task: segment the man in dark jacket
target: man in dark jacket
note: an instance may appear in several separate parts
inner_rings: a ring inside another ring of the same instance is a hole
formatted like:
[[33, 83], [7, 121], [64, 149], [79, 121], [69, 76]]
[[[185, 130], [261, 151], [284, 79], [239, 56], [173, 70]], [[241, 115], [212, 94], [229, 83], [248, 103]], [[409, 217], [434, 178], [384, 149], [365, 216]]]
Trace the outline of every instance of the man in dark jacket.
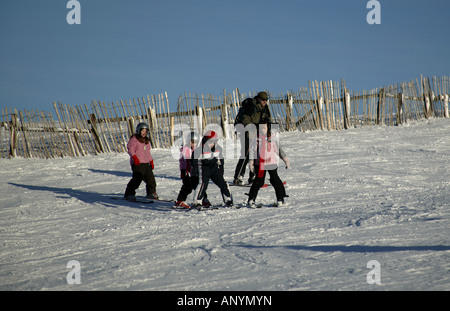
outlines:
[[[239, 133], [241, 141], [241, 154], [235, 170], [233, 184], [238, 185], [242, 184], [248, 162], [249, 162], [249, 147], [250, 135], [252, 139], [256, 134], [256, 127], [260, 122], [260, 121], [265, 119], [270, 120], [271, 116], [269, 107], [268, 106], [268, 100], [269, 98], [267, 92], [260, 92], [253, 99], [246, 99], [252, 101], [244, 107], [244, 114], [242, 120], [242, 126], [237, 125], [236, 129]], [[250, 171], [248, 182], [250, 184], [252, 183], [255, 177], [254, 173]], [[251, 124], [256, 125], [253, 127], [246, 127]]]

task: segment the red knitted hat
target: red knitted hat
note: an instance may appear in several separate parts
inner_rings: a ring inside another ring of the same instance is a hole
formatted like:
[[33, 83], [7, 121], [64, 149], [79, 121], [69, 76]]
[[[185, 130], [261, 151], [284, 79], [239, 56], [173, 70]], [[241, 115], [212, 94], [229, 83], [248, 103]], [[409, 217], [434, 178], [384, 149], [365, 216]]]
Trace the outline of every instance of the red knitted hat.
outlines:
[[218, 141], [218, 137], [216, 132], [211, 130], [210, 130], [205, 133], [203, 138], [202, 140], [202, 144], [204, 144], [208, 141], [215, 143]]

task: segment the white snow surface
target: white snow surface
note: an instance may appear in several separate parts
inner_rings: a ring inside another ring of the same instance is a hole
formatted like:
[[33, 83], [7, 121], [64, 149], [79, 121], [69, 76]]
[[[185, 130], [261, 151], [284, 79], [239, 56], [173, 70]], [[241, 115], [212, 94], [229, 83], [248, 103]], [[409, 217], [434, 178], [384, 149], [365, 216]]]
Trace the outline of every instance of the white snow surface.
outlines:
[[[289, 156], [291, 169], [279, 168], [279, 176], [287, 182], [287, 206], [277, 208], [247, 209], [221, 208], [210, 211], [175, 211], [168, 208], [173, 204], [161, 202], [146, 205], [110, 199], [113, 194], [122, 194], [131, 176], [127, 153], [55, 159], [0, 159], [0, 290], [116, 290], [197, 291], [394, 290], [450, 290], [450, 119], [432, 119], [412, 122], [397, 127], [371, 126], [341, 131], [290, 132], [280, 134], [280, 142]], [[153, 149], [157, 190], [161, 198], [175, 199], [181, 186], [177, 160], [172, 158], [170, 150]], [[80, 284], [68, 284], [67, 277], [73, 270], [66, 265], [73, 259], [80, 263]], [[270, 187], [260, 190], [257, 201], [269, 204], [275, 201], [274, 189]], [[235, 203], [246, 203], [248, 188], [230, 187]], [[377, 272], [367, 263], [372, 260], [379, 262], [380, 284], [368, 284], [368, 274]], [[225, 159], [225, 178], [231, 182], [237, 159]], [[218, 188], [210, 183], [208, 193], [212, 203], [222, 203]], [[142, 183], [137, 194], [146, 194]]]

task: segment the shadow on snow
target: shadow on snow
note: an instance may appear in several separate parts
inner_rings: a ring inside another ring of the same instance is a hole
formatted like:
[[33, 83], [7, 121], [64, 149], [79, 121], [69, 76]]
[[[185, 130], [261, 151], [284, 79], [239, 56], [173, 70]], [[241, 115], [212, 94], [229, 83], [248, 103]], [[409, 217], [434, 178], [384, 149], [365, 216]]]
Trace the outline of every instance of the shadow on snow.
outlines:
[[347, 246], [343, 245], [328, 245], [308, 246], [298, 245], [264, 246], [259, 246], [243, 244], [239, 244], [237, 245], [229, 245], [231, 246], [247, 248], [264, 249], [264, 248], [269, 249], [282, 248], [296, 250], [300, 250], [331, 253], [332, 252], [355, 253], [374, 253], [389, 252], [412, 251], [450, 251], [450, 246], [444, 245], [420, 246], [377, 246], [355, 245], [351, 245]]
[[88, 204], [93, 204], [97, 203], [109, 207], [128, 206], [128, 207], [151, 210], [166, 211], [172, 211], [168, 207], [172, 206], [172, 203], [166, 202], [158, 202], [156, 201], [152, 204], [147, 204], [135, 202], [129, 202], [125, 200], [113, 200], [112, 197], [119, 198], [123, 195], [121, 194], [104, 194], [68, 188], [63, 188], [44, 186], [39, 186], [20, 184], [10, 182], [9, 184], [18, 187], [34, 191], [43, 191], [52, 192], [57, 194], [56, 198], [66, 199], [69, 197], [75, 198], [79, 200]]

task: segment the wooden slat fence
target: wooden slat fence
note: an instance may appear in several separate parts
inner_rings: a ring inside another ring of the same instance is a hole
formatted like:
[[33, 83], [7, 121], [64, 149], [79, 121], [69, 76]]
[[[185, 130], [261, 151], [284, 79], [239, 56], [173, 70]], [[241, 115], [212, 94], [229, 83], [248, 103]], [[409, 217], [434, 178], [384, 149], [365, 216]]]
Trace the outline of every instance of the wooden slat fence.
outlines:
[[[225, 138], [235, 138], [233, 123], [243, 98], [256, 96], [256, 92], [241, 94], [238, 88], [229, 93], [225, 91], [219, 96], [212, 95], [184, 94], [178, 98], [177, 111], [171, 112], [167, 93], [108, 103], [97, 100], [90, 103], [74, 107], [54, 102], [54, 114], [37, 110], [27, 110], [19, 111], [13, 108], [3, 108], [1, 112], [0, 143], [1, 157], [50, 158], [69, 156], [81, 156], [111, 152], [126, 152], [126, 145], [138, 122], [147, 122], [150, 127], [150, 140], [153, 148], [170, 148], [181, 134], [194, 129], [200, 133], [209, 128], [220, 130]], [[269, 105], [273, 119], [278, 123], [280, 131], [342, 130], [354, 127], [380, 125], [398, 125], [408, 121], [434, 117], [449, 118], [448, 101], [450, 90], [450, 81], [448, 77], [434, 77], [430, 78], [421, 76], [421, 78], [367, 91], [356, 92], [348, 89], [344, 81], [309, 81], [308, 86], [282, 94], [275, 94], [268, 92], [270, 97]]]

